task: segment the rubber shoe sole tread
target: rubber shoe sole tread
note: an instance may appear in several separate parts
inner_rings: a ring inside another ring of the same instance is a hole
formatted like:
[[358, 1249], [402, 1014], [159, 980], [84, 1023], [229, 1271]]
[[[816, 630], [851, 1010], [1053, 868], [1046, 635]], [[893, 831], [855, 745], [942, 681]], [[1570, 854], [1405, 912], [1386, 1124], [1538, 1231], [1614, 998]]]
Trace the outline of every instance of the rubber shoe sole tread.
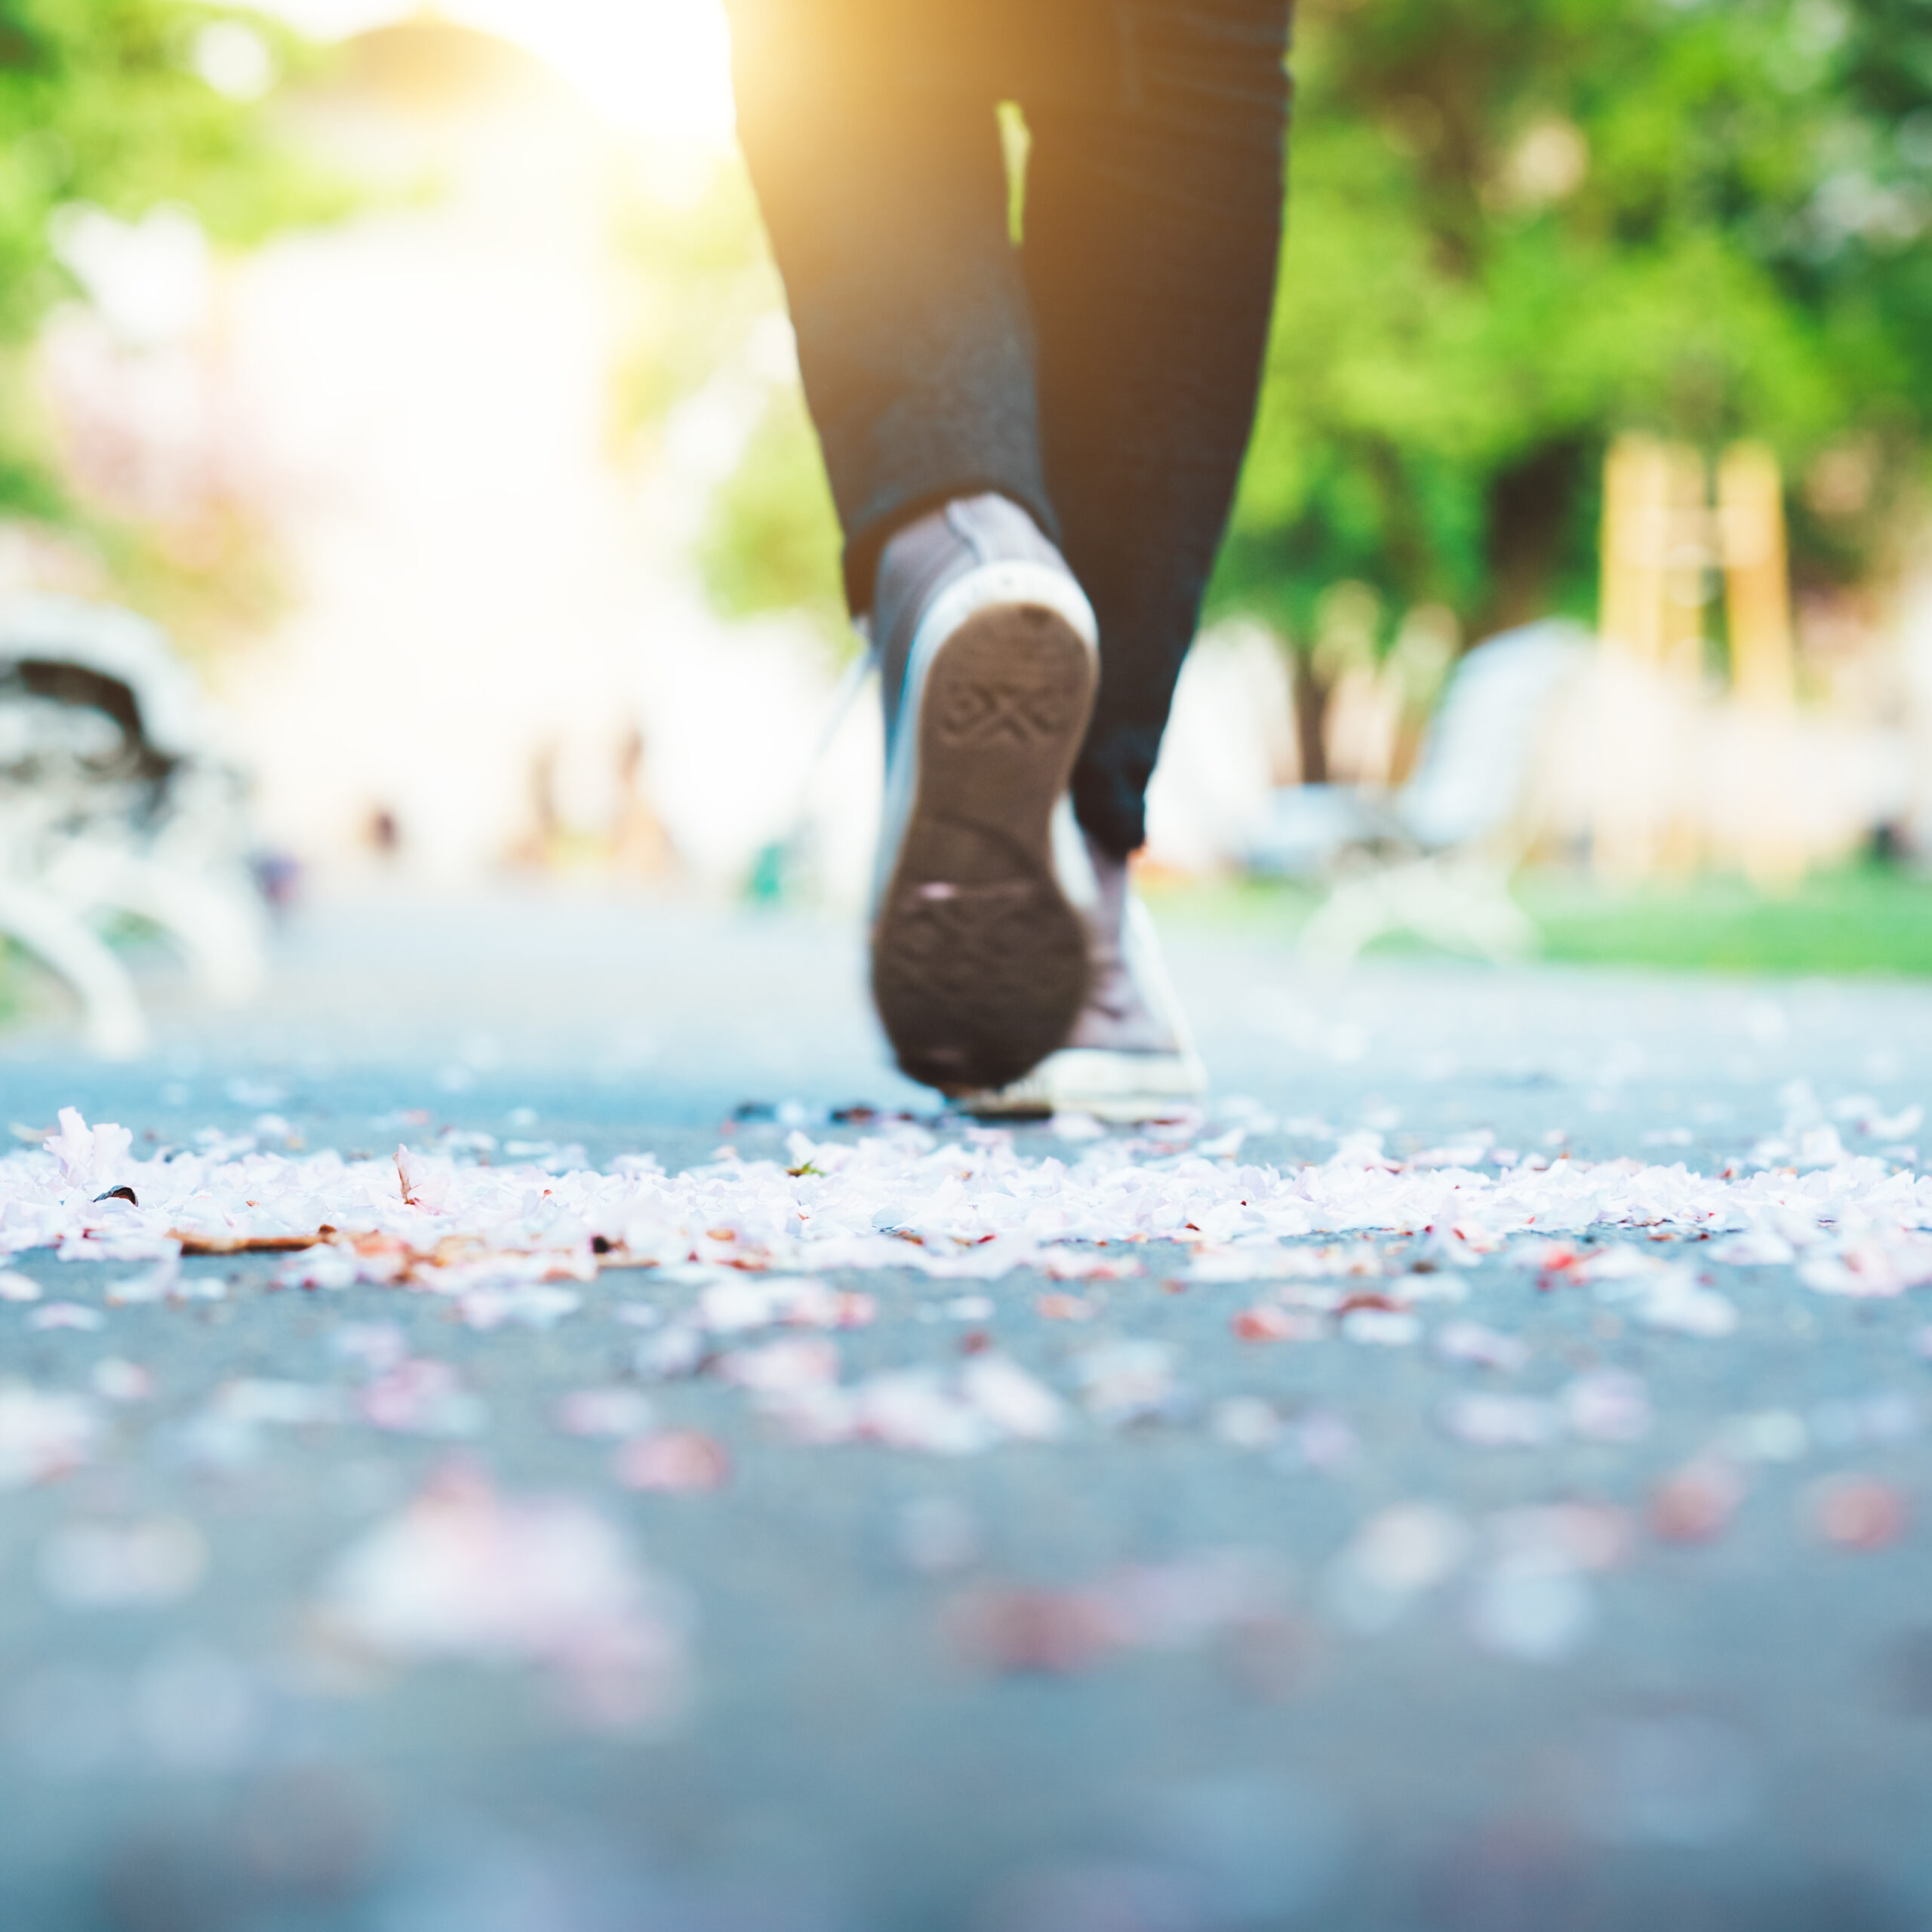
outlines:
[[1055, 878], [1051, 824], [1087, 729], [1098, 681], [1094, 654], [1063, 617], [1038, 605], [993, 605], [968, 617], [939, 648], [930, 667], [918, 718], [918, 771], [913, 801], [891, 877], [881, 897], [872, 952], [874, 1003], [902, 1068], [912, 1078], [955, 1094], [999, 1088], [1021, 1076], [1065, 1042], [1086, 997], [1090, 971], [1084, 924]]

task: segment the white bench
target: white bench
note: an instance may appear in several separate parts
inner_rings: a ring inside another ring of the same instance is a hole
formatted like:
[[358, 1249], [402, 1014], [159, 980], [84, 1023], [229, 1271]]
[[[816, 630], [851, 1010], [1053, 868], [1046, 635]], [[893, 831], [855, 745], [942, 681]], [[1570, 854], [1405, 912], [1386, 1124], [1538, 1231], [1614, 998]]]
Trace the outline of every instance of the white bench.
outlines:
[[260, 986], [266, 967], [266, 912], [249, 869], [243, 777], [216, 751], [194, 678], [160, 629], [125, 609], [48, 595], [0, 601], [0, 932], [38, 957], [78, 995], [88, 1046], [103, 1057], [131, 1057], [145, 1049], [149, 1031], [131, 975], [97, 931], [103, 920], [131, 915], [149, 922], [180, 946], [205, 991], [223, 1001], [245, 998]]
[[1255, 870], [1328, 877], [1333, 889], [1303, 929], [1301, 948], [1312, 958], [1346, 961], [1383, 934], [1406, 930], [1449, 949], [1505, 960], [1533, 949], [1537, 931], [1508, 891], [1532, 834], [1528, 812], [1545, 735], [1559, 703], [1592, 660], [1592, 640], [1580, 626], [1548, 620], [1500, 635], [1472, 649], [1457, 664], [1428, 731], [1414, 774], [1393, 793], [1339, 786], [1301, 786], [1278, 793], [1271, 823], [1250, 851]]

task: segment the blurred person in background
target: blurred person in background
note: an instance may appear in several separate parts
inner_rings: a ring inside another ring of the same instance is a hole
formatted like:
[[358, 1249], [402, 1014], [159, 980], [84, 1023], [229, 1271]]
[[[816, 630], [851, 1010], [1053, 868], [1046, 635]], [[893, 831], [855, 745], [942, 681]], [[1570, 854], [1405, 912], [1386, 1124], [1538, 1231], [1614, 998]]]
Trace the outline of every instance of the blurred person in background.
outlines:
[[1077, 1107], [1128, 1118], [1198, 1096], [1204, 1082], [1127, 873], [1144, 835], [1144, 795], [1251, 430], [1277, 266], [1287, 105], [1287, 0], [731, 0], [740, 131], [788, 296], [804, 380], [842, 528], [846, 595], [881, 666], [887, 731], [886, 800], [873, 909], [872, 990], [903, 1069], [984, 1112]]

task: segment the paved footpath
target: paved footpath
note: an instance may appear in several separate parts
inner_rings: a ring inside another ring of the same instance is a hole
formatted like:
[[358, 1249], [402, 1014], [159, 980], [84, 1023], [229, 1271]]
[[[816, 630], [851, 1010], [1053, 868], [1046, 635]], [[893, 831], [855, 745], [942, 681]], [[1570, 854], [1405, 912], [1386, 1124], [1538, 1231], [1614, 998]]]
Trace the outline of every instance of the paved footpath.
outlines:
[[271, 1002], [225, 1018], [168, 1003], [151, 1061], [102, 1069], [33, 1026], [0, 1039], [0, 1119], [26, 1129], [0, 1169], [0, 1926], [29, 1932], [1383, 1932], [1932, 1927], [1932, 1497], [1931, 1219], [1932, 986], [1751, 983], [1386, 962], [1320, 979], [1251, 937], [1183, 934], [1174, 959], [1218, 1085], [1203, 1121], [1131, 1136], [1075, 1121], [974, 1135], [888, 1071], [865, 1014], [856, 944], [835, 925], [555, 897], [429, 910], [399, 899], [319, 908], [292, 931]]

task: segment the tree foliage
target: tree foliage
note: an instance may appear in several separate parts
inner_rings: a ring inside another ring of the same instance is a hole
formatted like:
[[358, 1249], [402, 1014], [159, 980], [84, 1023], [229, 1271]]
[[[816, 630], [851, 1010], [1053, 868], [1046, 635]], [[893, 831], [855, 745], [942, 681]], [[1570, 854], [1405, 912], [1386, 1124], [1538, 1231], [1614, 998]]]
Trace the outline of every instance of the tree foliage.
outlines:
[[734, 619], [779, 611], [804, 613], [842, 649], [846, 644], [838, 521], [783, 321], [783, 289], [761, 226], [752, 184], [741, 161], [719, 163], [700, 196], [681, 202], [640, 196], [630, 206], [620, 240], [633, 271], [628, 355], [618, 376], [616, 418], [623, 436], [669, 434], [678, 411], [694, 407], [734, 420], [736, 458], [712, 490], [692, 549], [700, 580], [715, 608]]
[[1932, 375], [1932, 0], [1309, 0], [1302, 14], [1287, 246], [1259, 425], [1214, 595], [1217, 605], [1258, 609], [1306, 641], [1324, 592], [1350, 579], [1374, 588], [1391, 616], [1420, 603], [1447, 604], [1475, 633], [1553, 608], [1591, 608], [1601, 455], [1620, 430], [1654, 430], [1710, 448], [1744, 435], [1769, 441], [1791, 478], [1795, 561], [1803, 577], [1841, 581], [1874, 568], [1925, 473]]
[[29, 435], [18, 352], [56, 303], [82, 292], [60, 261], [57, 242], [61, 209], [85, 203], [128, 220], [170, 202], [191, 209], [217, 243], [247, 246], [290, 220], [336, 210], [341, 195], [272, 143], [257, 103], [218, 84], [222, 70], [208, 60], [210, 30], [246, 30], [277, 67], [300, 58], [299, 43], [272, 23], [239, 9], [171, 0], [0, 0], [0, 509], [57, 514], [60, 492]]

